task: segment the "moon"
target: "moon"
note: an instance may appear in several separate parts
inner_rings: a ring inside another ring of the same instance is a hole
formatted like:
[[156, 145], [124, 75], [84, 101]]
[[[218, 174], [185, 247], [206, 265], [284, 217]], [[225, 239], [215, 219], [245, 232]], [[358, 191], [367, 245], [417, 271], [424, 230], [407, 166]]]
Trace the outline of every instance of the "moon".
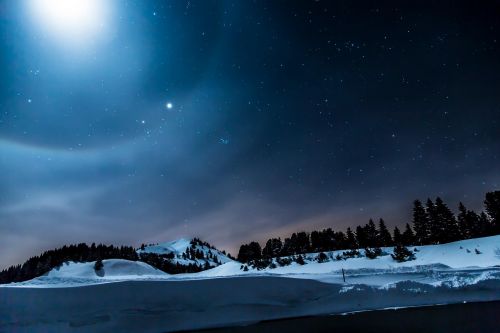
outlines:
[[110, 0], [29, 0], [28, 7], [36, 29], [42, 32], [46, 36], [51, 37], [66, 44], [74, 45], [81, 44], [90, 40], [94, 40], [104, 33], [109, 22]]

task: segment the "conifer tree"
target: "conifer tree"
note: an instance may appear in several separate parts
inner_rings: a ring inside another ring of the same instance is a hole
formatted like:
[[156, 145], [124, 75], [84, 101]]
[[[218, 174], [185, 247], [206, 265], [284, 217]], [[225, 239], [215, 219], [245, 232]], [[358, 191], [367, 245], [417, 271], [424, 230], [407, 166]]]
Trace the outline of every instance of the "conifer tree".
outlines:
[[402, 240], [403, 241], [401, 233], [398, 227], [397, 226], [394, 228], [393, 237], [393, 241], [395, 245], [402, 244]]
[[400, 244], [396, 245], [391, 255], [393, 259], [399, 262], [403, 262], [416, 259], [414, 253], [409, 250], [404, 246]]
[[492, 225], [486, 213], [482, 211], [479, 217], [479, 231], [480, 229], [479, 237], [489, 236], [490, 235], [494, 235], [493, 231], [492, 230]]
[[473, 238], [482, 237], [483, 235], [480, 217], [476, 212], [469, 210], [468, 209], [466, 217], [466, 221], [468, 225], [468, 234], [469, 238]]
[[378, 236], [376, 227], [374, 221], [370, 218], [368, 223], [365, 227], [365, 233], [367, 240], [367, 244], [365, 244], [369, 247], [374, 247], [378, 246]]
[[364, 227], [358, 226], [356, 228], [356, 237], [357, 243], [359, 247], [364, 247], [368, 246], [367, 237]]
[[265, 246], [263, 250], [262, 251], [262, 255], [267, 258], [271, 258], [279, 256], [280, 253], [282, 249], [282, 243], [280, 238], [272, 238], [267, 241]]
[[346, 247], [349, 249], [354, 249], [358, 247], [357, 243], [356, 238], [350, 227], [348, 227], [346, 233], [346, 241], [348, 246]]
[[386, 226], [384, 221], [381, 217], [379, 221], [378, 238], [378, 245], [384, 247], [391, 246], [393, 245], [393, 241], [391, 235]]
[[460, 238], [459, 233], [457, 222], [455, 217], [451, 210], [447, 206], [442, 200], [442, 199], [438, 197], [435, 202], [436, 212], [438, 217], [439, 223], [439, 232], [437, 236], [439, 243], [446, 243], [455, 241]]
[[405, 230], [402, 235], [402, 240], [403, 244], [408, 245], [414, 245], [415, 243], [416, 242], [414, 233], [409, 224], [407, 223], [405, 227]]
[[433, 201], [429, 198], [426, 203], [426, 211], [429, 221], [429, 231], [428, 244], [439, 244], [440, 239], [442, 234], [442, 222], [439, 217], [436, 207]]
[[99, 259], [95, 262], [94, 266], [94, 270], [97, 272], [100, 271], [104, 267], [103, 263], [101, 259]]
[[492, 235], [500, 234], [500, 191], [490, 192], [486, 193], [485, 200], [484, 202], [486, 211], [491, 218], [492, 230]]
[[470, 228], [470, 224], [468, 220], [467, 212], [466, 208], [462, 202], [459, 202], [459, 206], [458, 208], [459, 212], [457, 216], [457, 221], [459, 229], [460, 234], [462, 239], [467, 239], [472, 237]]
[[413, 224], [415, 232], [416, 242], [417, 245], [421, 245], [428, 244], [429, 240], [429, 232], [430, 234], [429, 225], [429, 221], [427, 213], [421, 202], [418, 200], [414, 200], [413, 217]]
[[237, 259], [238, 261], [243, 263], [247, 263], [253, 260], [258, 260], [262, 258], [262, 253], [261, 248], [258, 242], [252, 242], [248, 244], [241, 245], [238, 255]]

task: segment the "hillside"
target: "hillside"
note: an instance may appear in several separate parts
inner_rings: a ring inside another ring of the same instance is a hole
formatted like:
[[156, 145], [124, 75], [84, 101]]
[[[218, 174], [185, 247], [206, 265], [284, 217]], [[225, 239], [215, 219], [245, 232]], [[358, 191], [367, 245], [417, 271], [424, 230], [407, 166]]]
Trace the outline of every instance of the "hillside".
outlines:
[[142, 246], [137, 252], [139, 254], [147, 253], [168, 256], [173, 263], [183, 265], [195, 264], [196, 265], [203, 266], [207, 264], [213, 267], [232, 261], [226, 254], [207, 243], [195, 238], [190, 240], [183, 238], [178, 240], [146, 246]]

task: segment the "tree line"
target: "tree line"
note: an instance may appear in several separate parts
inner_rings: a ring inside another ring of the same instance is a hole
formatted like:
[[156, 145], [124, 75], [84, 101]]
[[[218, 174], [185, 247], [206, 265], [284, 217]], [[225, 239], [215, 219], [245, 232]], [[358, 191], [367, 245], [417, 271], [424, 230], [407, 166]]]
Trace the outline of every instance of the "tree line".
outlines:
[[396, 226], [391, 234], [382, 218], [376, 224], [371, 218], [365, 226], [357, 226], [354, 230], [347, 228], [346, 232], [335, 231], [331, 228], [309, 232], [301, 232], [295, 233], [283, 240], [279, 238], [270, 238], [262, 249], [259, 243], [254, 241], [240, 246], [237, 260], [243, 263], [270, 258], [301, 255], [306, 253], [365, 248], [367, 254], [376, 253], [380, 247], [396, 247], [399, 253], [405, 254], [404, 246], [440, 244], [471, 238], [483, 237], [500, 234], [500, 191], [486, 193], [484, 203], [485, 211], [478, 213], [467, 209], [461, 201], [458, 206], [458, 213], [457, 217], [439, 196], [434, 200], [428, 199], [424, 205], [420, 200], [415, 200], [413, 204], [413, 210], [412, 227], [408, 222], [402, 231]]

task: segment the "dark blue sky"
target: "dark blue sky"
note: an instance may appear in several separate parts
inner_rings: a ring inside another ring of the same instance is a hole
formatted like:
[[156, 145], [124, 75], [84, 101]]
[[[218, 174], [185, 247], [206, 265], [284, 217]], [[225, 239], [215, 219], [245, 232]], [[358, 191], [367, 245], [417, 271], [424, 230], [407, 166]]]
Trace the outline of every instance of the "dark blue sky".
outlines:
[[[100, 242], [135, 245], [196, 235], [232, 252], [242, 242], [322, 227], [341, 229], [383, 216], [392, 227], [409, 221], [413, 199], [440, 196], [454, 208], [459, 199], [471, 208], [481, 209], [484, 192], [499, 188], [500, 116], [500, 7], [498, 2], [425, 2], [401, 6], [400, 2], [302, 1], [100, 1], [89, 21], [79, 26], [64, 13], [54, 12], [54, 0], [0, 0], [0, 261], [0, 266], [16, 263], [42, 250], [73, 242]], [[32, 9], [40, 2], [43, 10]]]

